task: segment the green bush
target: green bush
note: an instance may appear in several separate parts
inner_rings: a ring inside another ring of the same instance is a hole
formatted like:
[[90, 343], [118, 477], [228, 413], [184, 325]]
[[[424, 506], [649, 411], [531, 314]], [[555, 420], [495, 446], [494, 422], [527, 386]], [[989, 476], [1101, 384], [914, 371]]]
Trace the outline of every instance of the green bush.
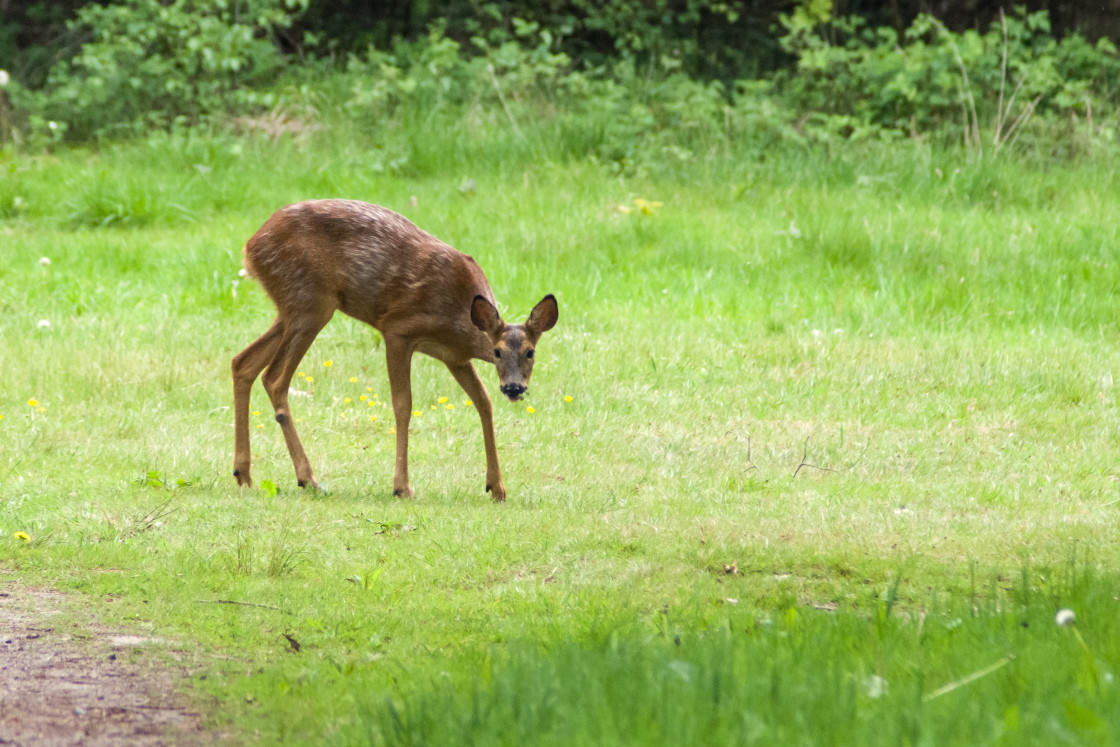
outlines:
[[241, 110], [259, 99], [253, 88], [267, 86], [284, 61], [272, 37], [273, 30], [288, 26], [308, 0], [248, 0], [232, 3], [221, 0], [176, 0], [168, 4], [155, 0], [127, 0], [109, 5], [88, 4], [80, 10], [71, 28], [86, 29], [91, 37], [74, 59], [52, 67], [41, 107], [46, 117], [68, 123], [70, 134], [81, 139], [110, 132], [148, 127], [166, 127], [178, 121], [194, 124], [213, 114]]
[[830, 18], [827, 9], [802, 7], [792, 14], [780, 17], [786, 32], [780, 43], [797, 58], [796, 68], [780, 76], [781, 87], [795, 108], [829, 117], [850, 135], [955, 133], [971, 145], [1001, 147], [1018, 137], [1020, 126], [1035, 115], [1088, 116], [1094, 103], [1116, 103], [1115, 81], [1120, 68], [1115, 46], [1105, 38], [1094, 47], [1075, 34], [1058, 41], [1051, 34], [1048, 13], [1018, 11], [994, 24], [983, 35], [973, 29], [959, 34], [951, 32], [932, 16], [920, 15], [901, 37], [892, 28], [867, 28], [859, 17]]

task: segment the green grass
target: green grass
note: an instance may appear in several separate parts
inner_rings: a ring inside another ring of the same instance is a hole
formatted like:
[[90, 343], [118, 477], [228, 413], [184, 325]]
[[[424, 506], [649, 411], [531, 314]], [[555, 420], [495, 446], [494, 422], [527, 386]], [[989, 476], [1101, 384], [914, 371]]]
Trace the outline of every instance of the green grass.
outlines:
[[[0, 162], [0, 566], [24, 582], [74, 591], [106, 624], [148, 630], [203, 655], [193, 689], [214, 696], [210, 722], [254, 742], [336, 743], [1104, 743], [1117, 734], [1116, 570], [1120, 429], [1113, 372], [1120, 368], [1116, 172], [1105, 162], [981, 161], [912, 144], [696, 160], [685, 178], [621, 175], [607, 165], [528, 155], [497, 137], [450, 132], [445, 145], [413, 134], [411, 165], [395, 173], [370, 168], [372, 143], [356, 136], [278, 142], [196, 135]], [[231, 357], [267, 328], [273, 310], [258, 287], [238, 278], [241, 245], [277, 206], [331, 195], [387, 204], [480, 261], [507, 316], [521, 318], [546, 291], [560, 298], [560, 324], [542, 340], [530, 403], [497, 403], [498, 448], [511, 499], [494, 506], [483, 493], [484, 460], [477, 418], [440, 364], [417, 358], [411, 461], [416, 500], [393, 499], [390, 412], [360, 400], [389, 398], [382, 350], [375, 332], [338, 316], [308, 352], [291, 406], [324, 492], [301, 492], [263, 390], [253, 390], [254, 476], [279, 490], [237, 490], [232, 472]], [[663, 202], [653, 215], [620, 212], [636, 198]], [[1000, 669], [939, 696], [936, 691], [1006, 659]], [[1052, 623], [1062, 605], [1078, 612], [1077, 632]], [[890, 685], [879, 698], [868, 693], [872, 674]]]

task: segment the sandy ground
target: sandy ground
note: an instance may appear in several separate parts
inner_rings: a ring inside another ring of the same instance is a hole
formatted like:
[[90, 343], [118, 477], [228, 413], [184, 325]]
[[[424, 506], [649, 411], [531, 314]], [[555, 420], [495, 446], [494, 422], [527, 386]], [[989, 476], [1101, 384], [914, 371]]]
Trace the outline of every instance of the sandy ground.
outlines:
[[175, 689], [191, 673], [172, 643], [103, 629], [73, 613], [62, 614], [65, 598], [59, 593], [0, 583], [0, 745], [54, 746], [59, 745], [189, 745], [221, 742], [220, 735], [206, 732], [200, 727], [201, 716]]

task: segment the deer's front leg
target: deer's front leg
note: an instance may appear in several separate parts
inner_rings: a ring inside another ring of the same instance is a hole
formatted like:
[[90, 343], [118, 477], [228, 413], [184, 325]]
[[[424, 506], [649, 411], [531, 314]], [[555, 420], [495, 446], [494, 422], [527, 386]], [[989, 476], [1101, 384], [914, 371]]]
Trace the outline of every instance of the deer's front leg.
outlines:
[[472, 401], [481, 419], [487, 466], [486, 489], [491, 493], [495, 501], [506, 501], [506, 490], [502, 477], [497, 455], [491, 402], [487, 392], [472, 363], [468, 361], [465, 365], [448, 366], [457, 381]]
[[409, 482], [408, 463], [408, 435], [410, 419], [412, 415], [411, 371], [412, 348], [407, 343], [386, 337], [387, 368], [396, 427], [396, 453], [394, 475], [394, 495], [406, 498], [412, 498], [414, 494]]

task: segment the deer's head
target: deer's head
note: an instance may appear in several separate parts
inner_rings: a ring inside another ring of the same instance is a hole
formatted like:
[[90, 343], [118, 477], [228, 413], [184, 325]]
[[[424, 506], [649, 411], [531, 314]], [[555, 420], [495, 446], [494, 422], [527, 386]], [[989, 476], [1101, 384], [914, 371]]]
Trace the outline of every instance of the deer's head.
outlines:
[[524, 324], [505, 324], [494, 305], [481, 295], [475, 297], [472, 303], [470, 316], [473, 325], [486, 334], [493, 346], [492, 356], [499, 378], [501, 392], [512, 401], [520, 399], [527, 391], [534, 363], [535, 349], [542, 334], [552, 328], [558, 320], [558, 306], [555, 297], [549, 294], [536, 305]]

